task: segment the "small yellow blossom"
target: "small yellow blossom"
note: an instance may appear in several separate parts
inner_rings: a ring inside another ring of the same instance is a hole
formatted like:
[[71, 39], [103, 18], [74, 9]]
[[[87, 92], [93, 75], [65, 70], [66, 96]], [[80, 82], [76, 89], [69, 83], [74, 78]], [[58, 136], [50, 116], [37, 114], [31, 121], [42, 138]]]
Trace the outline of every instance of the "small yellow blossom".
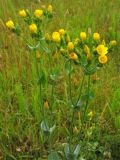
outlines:
[[14, 22], [11, 20], [10, 20], [6, 22], [6, 26], [10, 29], [14, 29], [15, 27]]
[[49, 5], [47, 9], [48, 12], [52, 13], [53, 9], [52, 5]]
[[108, 53], [108, 47], [106, 47], [102, 44], [98, 45], [96, 49], [98, 54], [100, 55], [104, 55]]
[[34, 22], [33, 24], [29, 25], [29, 28], [30, 32], [36, 34], [37, 32], [37, 26]]
[[100, 39], [100, 34], [99, 33], [95, 33], [93, 34], [93, 38], [95, 41], [99, 41]]
[[111, 46], [116, 46], [117, 45], [117, 41], [115, 40], [113, 40], [110, 42]]
[[60, 34], [59, 32], [53, 32], [52, 36], [52, 40], [55, 42], [59, 42], [58, 43], [61, 41]]
[[65, 30], [64, 29], [60, 29], [59, 31], [60, 35], [63, 35], [61, 36], [65, 35]]
[[86, 44], [84, 47], [84, 51], [86, 54], [90, 53], [90, 49]]
[[105, 64], [108, 60], [107, 56], [105, 55], [100, 55], [98, 59], [100, 60], [98, 61], [102, 64]]
[[68, 51], [72, 51], [74, 49], [74, 45], [73, 42], [69, 42], [67, 46], [68, 50]]
[[28, 15], [27, 14], [25, 10], [20, 10], [19, 13], [20, 16], [24, 18]]
[[47, 99], [44, 103], [44, 105], [45, 109], [49, 109], [49, 105]]
[[87, 56], [87, 60], [91, 60], [91, 56], [90, 49], [86, 44], [84, 47], [84, 52], [85, 52]]
[[73, 52], [70, 54], [70, 59], [75, 60], [79, 59], [78, 58], [77, 54]]
[[83, 40], [86, 40], [87, 36], [85, 32], [81, 32], [80, 34], [80, 38]]
[[40, 59], [41, 55], [39, 51], [36, 51], [36, 58], [39, 59]]
[[90, 111], [88, 114], [89, 119], [91, 120], [92, 119], [94, 115], [93, 111]]
[[43, 14], [43, 10], [37, 9], [36, 11], [35, 9], [34, 16], [37, 18], [41, 18], [41, 17]]

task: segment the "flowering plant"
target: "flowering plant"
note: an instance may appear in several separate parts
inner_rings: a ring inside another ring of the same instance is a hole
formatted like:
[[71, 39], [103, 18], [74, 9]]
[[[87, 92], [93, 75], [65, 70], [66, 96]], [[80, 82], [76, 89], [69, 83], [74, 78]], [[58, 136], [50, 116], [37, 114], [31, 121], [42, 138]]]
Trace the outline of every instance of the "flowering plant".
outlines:
[[[92, 35], [82, 31], [76, 40], [71, 38], [67, 30], [61, 29], [50, 34], [45, 32], [44, 31], [44, 22], [51, 20], [53, 16], [53, 8], [51, 4], [47, 8], [43, 9], [36, 9], [33, 14], [24, 9], [19, 11], [19, 16], [23, 18], [24, 21], [28, 26], [29, 33], [31, 38], [32, 38], [31, 43], [27, 41], [27, 45], [30, 50], [34, 56], [34, 60], [36, 68], [37, 76], [38, 76], [39, 94], [40, 100], [39, 98], [40, 111], [42, 112], [42, 116], [39, 120], [43, 139], [43, 145], [44, 149], [47, 142], [49, 146], [49, 151], [48, 159], [59, 159], [59, 156], [57, 152], [53, 152], [52, 142], [51, 138], [54, 132], [57, 128], [56, 115], [54, 115], [55, 92], [56, 84], [59, 78], [61, 71], [58, 64], [53, 60], [56, 53], [59, 58], [62, 54], [62, 59], [65, 67], [64, 68], [65, 74], [67, 78], [66, 82], [67, 86], [66, 92], [68, 96], [65, 100], [65, 105], [70, 106], [69, 111], [70, 116], [69, 121], [70, 125], [66, 126], [67, 134], [65, 138], [67, 142], [64, 147], [64, 156], [69, 160], [77, 160], [80, 154], [80, 149], [81, 135], [85, 135], [86, 130], [84, 128], [92, 119], [94, 117], [94, 113], [91, 111], [89, 111], [89, 100], [93, 97], [93, 93], [91, 89], [91, 80], [95, 73], [107, 63], [109, 59], [109, 55], [113, 48], [117, 43], [115, 39], [107, 43], [102, 38], [100, 34], [96, 32]], [[22, 32], [19, 25], [17, 25], [11, 20], [6, 22], [7, 28], [11, 31], [15, 33], [19, 36], [21, 36]], [[77, 96], [72, 95], [73, 93], [73, 80], [76, 73], [82, 77], [78, 83], [77, 90]], [[49, 101], [46, 95], [49, 90], [49, 84], [51, 87], [51, 97]], [[44, 56], [48, 63], [44, 65]], [[57, 62], [59, 61], [57, 58]]]

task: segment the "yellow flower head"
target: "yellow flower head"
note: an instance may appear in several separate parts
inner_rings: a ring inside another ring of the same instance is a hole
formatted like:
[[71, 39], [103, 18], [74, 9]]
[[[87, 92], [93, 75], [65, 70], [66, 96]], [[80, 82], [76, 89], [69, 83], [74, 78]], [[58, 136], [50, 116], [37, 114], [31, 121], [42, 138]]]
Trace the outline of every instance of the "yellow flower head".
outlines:
[[117, 45], [117, 41], [115, 40], [113, 40], [110, 42], [111, 46], [116, 46]]
[[34, 15], [36, 18], [40, 18], [43, 14], [43, 10], [41, 10], [37, 9], [36, 11], [35, 9]]
[[70, 59], [75, 60], [79, 59], [78, 58], [77, 54], [73, 52], [70, 54]]
[[100, 60], [98, 61], [102, 64], [105, 64], [108, 60], [107, 56], [105, 55], [100, 55], [98, 59]]
[[12, 20], [10, 20], [6, 22], [6, 26], [10, 29], [14, 29], [15, 28], [14, 23]]
[[50, 35], [51, 34], [47, 33], [45, 35], [45, 39], [46, 41], [50, 41], [51, 40]]
[[93, 34], [93, 38], [95, 41], [99, 41], [100, 39], [100, 34], [99, 33], [95, 33]]
[[88, 54], [90, 53], [90, 49], [86, 44], [84, 47], [84, 51], [87, 55]]
[[52, 40], [55, 42], [59, 43], [61, 41], [60, 34], [59, 32], [53, 32], [52, 36]]
[[29, 28], [30, 32], [36, 34], [37, 32], [37, 26], [34, 22], [33, 24], [29, 25]]
[[91, 110], [88, 114], [89, 117], [93, 117], [93, 112]]
[[24, 18], [28, 15], [27, 14], [25, 10], [20, 10], [19, 13], [20, 16]]
[[44, 105], [45, 109], [49, 109], [49, 105], [47, 99], [44, 103]]
[[108, 53], [108, 47], [106, 47], [102, 44], [98, 45], [96, 49], [98, 54], [100, 55], [104, 55]]
[[85, 32], [81, 32], [80, 34], [80, 38], [83, 40], [86, 40], [87, 36]]
[[64, 29], [60, 29], [59, 31], [60, 35], [63, 35], [61, 36], [65, 35], [65, 30]]
[[68, 51], [72, 51], [74, 49], [74, 45], [73, 42], [69, 42], [67, 46], [68, 50]]
[[52, 5], [49, 5], [47, 9], [48, 12], [52, 13], [53, 9]]

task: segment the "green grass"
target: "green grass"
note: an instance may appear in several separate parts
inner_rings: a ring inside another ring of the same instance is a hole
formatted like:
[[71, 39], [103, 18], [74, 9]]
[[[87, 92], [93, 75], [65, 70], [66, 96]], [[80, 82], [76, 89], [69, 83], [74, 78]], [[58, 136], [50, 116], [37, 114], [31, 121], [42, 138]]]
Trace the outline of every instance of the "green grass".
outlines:
[[[14, 0], [0, 0], [0, 53], [1, 57], [0, 62], [0, 155], [2, 158], [7, 160], [12, 159], [31, 159], [37, 159], [43, 155], [47, 156], [47, 149], [44, 148], [43, 139], [40, 129], [40, 122], [43, 116], [38, 102], [39, 100], [39, 92], [36, 69], [34, 63], [34, 59], [32, 53], [29, 52], [24, 43], [23, 38], [19, 38], [12, 34], [6, 29], [5, 24], [7, 20], [12, 18], [15, 22], [21, 23], [21, 21], [17, 14], [19, 9], [26, 8], [33, 11], [35, 8], [39, 8], [45, 3], [38, 3], [34, 0], [22, 0], [18, 1]], [[119, 94], [115, 93], [120, 89], [120, 67], [119, 63], [120, 59], [120, 28], [119, 30], [120, 15], [119, 8], [120, 4], [120, 0], [89, 0], [85, 1], [75, 0], [53, 0], [51, 1], [47, 1], [46, 4], [52, 3], [54, 10], [54, 15], [53, 22], [50, 23], [49, 26], [45, 26], [45, 30], [49, 31], [51, 32], [60, 28], [65, 28], [74, 37], [78, 37], [80, 31], [92, 32], [92, 33], [96, 31], [102, 34], [102, 37], [108, 41], [111, 39], [117, 39], [118, 44], [114, 52], [110, 55], [108, 64], [103, 69], [97, 73], [99, 80], [93, 86], [95, 93], [95, 99], [91, 103], [90, 108], [95, 111], [96, 115], [98, 116], [100, 129], [99, 133], [100, 137], [104, 139], [101, 131], [105, 131], [105, 135], [112, 135], [114, 138], [114, 134], [118, 135], [120, 126], [119, 121], [117, 121], [117, 128], [115, 117], [116, 115], [115, 108], [119, 107]], [[53, 105], [56, 109], [54, 115], [58, 125], [57, 131], [51, 139], [53, 147], [59, 149], [65, 138], [67, 133], [67, 116], [70, 116], [68, 111], [69, 107], [64, 101], [68, 96], [66, 91], [67, 89], [66, 78], [63, 72], [61, 72], [61, 77], [59, 77], [58, 82], [55, 88], [56, 93], [54, 99], [54, 103]], [[47, 80], [45, 86], [44, 97], [51, 100], [51, 86]], [[63, 66], [62, 58], [60, 56], [61, 64], [58, 68], [58, 70], [62, 70]], [[26, 25], [23, 22], [21, 25], [23, 29], [27, 33]], [[44, 59], [43, 66], [46, 66], [48, 59]], [[48, 75], [50, 71], [48, 67], [46, 73]], [[57, 59], [53, 64], [60, 63]], [[73, 98], [76, 98], [76, 93], [73, 93]], [[115, 107], [112, 111], [110, 108], [111, 106]], [[119, 116], [119, 110], [117, 110], [117, 116]], [[81, 77], [76, 76], [76, 80]], [[117, 102], [118, 106], [115, 105]]]

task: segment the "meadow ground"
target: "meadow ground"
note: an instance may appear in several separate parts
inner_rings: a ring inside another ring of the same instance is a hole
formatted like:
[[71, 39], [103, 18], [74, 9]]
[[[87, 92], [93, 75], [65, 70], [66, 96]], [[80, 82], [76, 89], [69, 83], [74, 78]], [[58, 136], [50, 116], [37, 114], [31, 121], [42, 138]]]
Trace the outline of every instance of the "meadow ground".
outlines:
[[[103, 38], [108, 42], [114, 39], [117, 41], [117, 45], [109, 57], [108, 62], [100, 71], [97, 71], [97, 78], [93, 79], [92, 87], [95, 95], [89, 106], [89, 110], [94, 112], [95, 117], [86, 128], [86, 132], [91, 132], [90, 127], [96, 126], [95, 127], [91, 142], [87, 138], [87, 146], [89, 141], [89, 147], [94, 146], [99, 142], [99, 153], [104, 152], [104, 159], [109, 160], [119, 160], [120, 146], [120, 82], [120, 44], [119, 46], [120, 40], [120, 0], [89, 0], [85, 1], [79, 0], [55, 0], [47, 1], [42, 0], [39, 2], [36, 0], [0, 0], [0, 159], [7, 159], [5, 160], [14, 159], [18, 160], [27, 159], [47, 159], [48, 152], [50, 151], [46, 141], [50, 141], [50, 147], [60, 152], [61, 157], [63, 157], [61, 150], [63, 150], [62, 146], [67, 142], [67, 136], [68, 132], [67, 125], [69, 126], [69, 117], [71, 116], [71, 112], [69, 112], [69, 107], [66, 101], [68, 96], [67, 91], [67, 79], [64, 72], [63, 73], [64, 63], [62, 57], [57, 55], [52, 62], [53, 67], [57, 64], [57, 70], [61, 71], [55, 86], [54, 94], [51, 94], [52, 86], [47, 79], [47, 84], [44, 89], [44, 99], [48, 99], [48, 103], [54, 99], [53, 105], [54, 110], [53, 114], [56, 121], [57, 127], [50, 139], [44, 140], [40, 125], [42, 114], [39, 105], [39, 90], [36, 69], [34, 63], [35, 59], [26, 46], [24, 39], [25, 38], [31, 43], [31, 39], [28, 35], [28, 31], [25, 24], [18, 15], [18, 11], [21, 9], [28, 9], [32, 11], [44, 5], [52, 4], [54, 10], [52, 22], [48, 25], [44, 25], [44, 32], [52, 32], [61, 28], [63, 28], [68, 31], [73, 38], [79, 36], [80, 31], [85, 31], [86, 33], [93, 32], [99, 32]], [[6, 21], [11, 19], [20, 24], [25, 33], [24, 36], [19, 38], [8, 30], [5, 25]], [[97, 147], [92, 150], [83, 149], [81, 159], [90, 160], [98, 160], [101, 158], [96, 158]], [[75, 91], [78, 87], [78, 82], [82, 78], [76, 73], [72, 85], [74, 89], [72, 92], [74, 100], [79, 92]], [[44, 61], [42, 62], [46, 75], [50, 72], [49, 67], [47, 66], [49, 59], [43, 56]], [[45, 113], [48, 117], [49, 122], [49, 109]], [[85, 157], [88, 153], [88, 158]]]

